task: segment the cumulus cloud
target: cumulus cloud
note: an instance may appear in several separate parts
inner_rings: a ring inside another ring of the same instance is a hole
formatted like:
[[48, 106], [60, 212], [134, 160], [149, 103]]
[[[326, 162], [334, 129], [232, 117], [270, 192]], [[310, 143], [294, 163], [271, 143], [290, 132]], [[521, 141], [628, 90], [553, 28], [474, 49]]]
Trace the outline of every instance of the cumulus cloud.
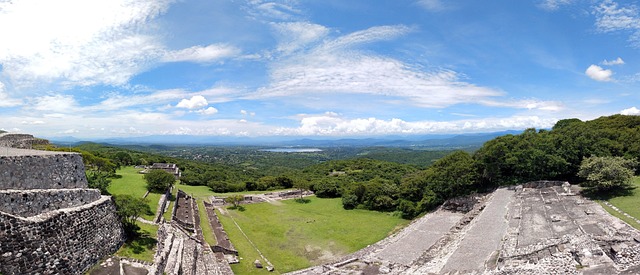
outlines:
[[617, 65], [621, 65], [625, 64], [624, 60], [622, 60], [619, 56], [617, 59], [609, 61], [610, 60], [605, 60], [600, 64], [610, 66]]
[[396, 118], [385, 120], [372, 117], [351, 119], [341, 117], [337, 114], [328, 112], [320, 115], [306, 115], [299, 118], [300, 127], [292, 128], [280, 128], [274, 131], [275, 134], [282, 135], [309, 135], [332, 136], [364, 136], [379, 135], [402, 134], [418, 134], [464, 132], [471, 132], [488, 131], [512, 129], [521, 129], [533, 127], [538, 128], [551, 128], [558, 119], [546, 118], [541, 118], [537, 116], [518, 116], [502, 118], [475, 119], [452, 121], [418, 121], [410, 122]]
[[630, 107], [632, 108], [625, 109], [620, 112], [620, 114], [625, 115], [640, 115], [640, 109], [639, 109], [635, 107]]
[[170, 51], [165, 54], [162, 61], [169, 62], [183, 62], [187, 61], [201, 63], [206, 63], [218, 61], [227, 58], [236, 56], [240, 54], [240, 50], [233, 46], [222, 44], [214, 44], [206, 46], [196, 46], [176, 51]]
[[175, 106], [178, 108], [183, 108], [192, 110], [195, 109], [199, 109], [207, 106], [208, 105], [208, 101], [203, 96], [197, 95], [193, 96], [189, 99], [183, 99]]
[[23, 1], [0, 1], [0, 26], [21, 26], [0, 28], [0, 62], [3, 66], [3, 72], [18, 86], [32, 85], [37, 81], [54, 82], [59, 81], [66, 85], [123, 84], [132, 76], [141, 71], [160, 55], [163, 47], [158, 38], [151, 34], [152, 21], [160, 14], [166, 11], [171, 1], [167, 0], [158, 1], [154, 0], [130, 1], [125, 0], [99, 1], [68, 0], [62, 1], [44, 1], [27, 0]]
[[593, 65], [593, 64], [589, 66], [585, 72], [586, 75], [591, 78], [597, 81], [601, 81], [603, 82], [612, 80], [611, 76], [614, 75], [612, 71], [608, 69], [604, 69], [597, 65]]
[[217, 113], [219, 111], [216, 108], [212, 107], [207, 107], [209, 108], [204, 108], [200, 110], [198, 110], [195, 112], [205, 115], [212, 115]]

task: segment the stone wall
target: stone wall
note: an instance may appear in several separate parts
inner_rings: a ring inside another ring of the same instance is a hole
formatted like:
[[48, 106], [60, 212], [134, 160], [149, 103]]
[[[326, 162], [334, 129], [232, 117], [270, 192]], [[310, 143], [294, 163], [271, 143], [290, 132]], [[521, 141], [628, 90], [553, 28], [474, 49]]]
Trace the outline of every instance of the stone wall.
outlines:
[[100, 191], [95, 189], [41, 189], [37, 190], [0, 190], [0, 212], [4, 212], [18, 216], [25, 217], [30, 217], [51, 211], [65, 208], [74, 207], [93, 202], [101, 198]]
[[99, 200], [81, 206], [51, 211], [43, 214], [27, 218], [20, 217], [0, 212], [0, 273], [5, 275], [14, 274], [80, 274], [84, 272], [104, 256], [115, 252], [122, 244], [124, 240], [124, 232], [115, 211], [115, 207], [109, 196], [102, 196]]
[[[20, 150], [21, 155], [0, 155], [0, 190], [15, 189], [51, 189], [84, 188], [88, 187], [81, 155], [76, 153], [59, 153], [49, 152], [43, 153], [39, 151], [31, 150]], [[2, 147], [0, 151], [5, 150]]]

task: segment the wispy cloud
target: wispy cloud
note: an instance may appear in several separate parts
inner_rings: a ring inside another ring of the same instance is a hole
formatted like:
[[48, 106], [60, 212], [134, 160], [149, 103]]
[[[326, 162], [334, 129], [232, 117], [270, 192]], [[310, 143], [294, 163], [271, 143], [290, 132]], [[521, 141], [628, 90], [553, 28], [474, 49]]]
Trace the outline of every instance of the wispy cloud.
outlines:
[[429, 108], [441, 108], [462, 103], [473, 103], [512, 108], [532, 108], [550, 110], [560, 108], [558, 103], [525, 101], [499, 102], [505, 92], [468, 83], [462, 80], [459, 74], [455, 71], [437, 68], [428, 70], [422, 67], [410, 65], [396, 59], [370, 53], [360, 48], [369, 43], [386, 40], [391, 40], [413, 31], [407, 26], [398, 25], [396, 26], [379, 26], [348, 34], [332, 39], [325, 38], [322, 42], [307, 51], [283, 58], [271, 64], [270, 85], [259, 90], [249, 98], [285, 97], [298, 95], [329, 94], [333, 93], [364, 94], [388, 97], [391, 102]]
[[0, 84], [0, 107], [12, 107], [17, 106], [22, 104], [22, 100], [10, 98], [8, 94], [5, 91], [4, 85], [1, 81]]
[[624, 60], [622, 60], [619, 56], [617, 59], [609, 61], [610, 60], [605, 60], [600, 64], [610, 66], [617, 65], [621, 65], [625, 64]]
[[597, 65], [592, 64], [586, 69], [585, 74], [589, 77], [597, 81], [605, 82], [608, 81], [612, 81], [611, 75], [612, 76], [613, 75], [613, 71], [608, 69], [604, 69], [601, 67]]
[[420, 0], [416, 3], [418, 3], [418, 5], [429, 11], [436, 12], [446, 10], [448, 7], [444, 4], [442, 0]]
[[275, 30], [275, 35], [279, 41], [277, 47], [277, 51], [285, 54], [289, 54], [323, 38], [329, 33], [329, 29], [324, 26], [307, 22], [286, 22], [284, 23], [272, 23], [272, 26]]
[[196, 46], [176, 51], [169, 51], [163, 56], [162, 60], [166, 62], [186, 62], [207, 63], [219, 61], [223, 59], [233, 57], [238, 55], [242, 52], [235, 47], [224, 44], [214, 44], [206, 46]]
[[298, 7], [299, 4], [297, 0], [249, 0], [247, 4], [248, 5], [247, 9], [249, 14], [255, 18], [260, 20], [269, 21], [276, 20], [280, 21], [285, 20], [293, 20], [299, 18], [302, 12]]
[[3, 71], [16, 86], [33, 86], [37, 81], [52, 82], [59, 81], [66, 85], [123, 84], [134, 75], [142, 70], [162, 53], [162, 46], [158, 38], [149, 33], [150, 22], [160, 14], [166, 11], [171, 1], [165, 0], [158, 1], [154, 0], [132, 1], [119, 0], [94, 2], [78, 0], [56, 1], [6, 1], [0, 2], [0, 26], [14, 26], [0, 28], [0, 61]]
[[543, 9], [547, 10], [552, 11], [558, 10], [561, 6], [570, 4], [575, 1], [573, 0], [543, 0], [537, 5]]
[[596, 28], [600, 31], [604, 32], [627, 31], [632, 32], [628, 39], [632, 45], [636, 47], [640, 47], [640, 15], [636, 6], [632, 5], [620, 6], [618, 3], [611, 0], [604, 0], [596, 7], [594, 13], [596, 17]]

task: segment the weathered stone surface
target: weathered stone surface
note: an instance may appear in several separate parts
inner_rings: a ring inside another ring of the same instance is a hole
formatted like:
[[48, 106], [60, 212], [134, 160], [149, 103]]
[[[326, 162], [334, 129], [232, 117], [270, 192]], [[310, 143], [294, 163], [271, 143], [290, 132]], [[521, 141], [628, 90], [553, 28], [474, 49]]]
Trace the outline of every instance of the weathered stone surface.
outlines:
[[0, 212], [0, 273], [5, 274], [79, 274], [85, 271], [102, 257], [116, 251], [124, 241], [124, 232], [115, 211], [115, 207], [109, 196], [104, 196], [97, 201], [77, 207], [52, 211], [28, 218], [24, 218]]
[[9, 148], [0, 148], [0, 190], [15, 189], [23, 190], [32, 189], [56, 189], [79, 188], [87, 188], [87, 182], [81, 155], [76, 153], [58, 152], [51, 152]]
[[0, 190], [0, 212], [4, 212], [18, 216], [27, 217], [38, 215], [42, 213], [65, 208], [80, 206], [97, 200], [101, 198], [100, 191], [95, 189], [38, 189], [34, 190]]

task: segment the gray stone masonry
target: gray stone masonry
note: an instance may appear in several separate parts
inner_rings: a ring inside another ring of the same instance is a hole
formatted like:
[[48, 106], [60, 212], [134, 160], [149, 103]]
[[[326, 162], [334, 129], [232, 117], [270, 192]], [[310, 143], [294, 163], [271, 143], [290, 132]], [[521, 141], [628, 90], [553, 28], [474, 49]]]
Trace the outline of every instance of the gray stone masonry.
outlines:
[[[88, 189], [81, 155], [76, 153], [39, 151], [4, 147], [0, 147], [0, 274], [6, 275], [21, 274], [82, 274], [104, 257], [115, 252], [123, 243], [125, 239], [124, 231], [113, 202], [109, 196], [101, 196], [98, 189]], [[21, 146], [21, 140], [29, 140], [23, 136], [4, 136], [0, 138], [10, 146]]]
[[47, 212], [64, 208], [74, 207], [93, 202], [101, 198], [100, 191], [95, 189], [37, 189], [35, 190], [0, 190], [0, 211], [23, 217], [28, 217], [38, 215]]
[[60, 152], [53, 152], [0, 147], [0, 190], [15, 189], [56, 189], [79, 188], [87, 188], [87, 182], [81, 155], [76, 153]]
[[115, 213], [115, 207], [109, 196], [104, 196], [97, 201], [77, 207], [52, 211], [28, 218], [24, 218], [0, 212], [0, 273], [5, 275], [14, 274], [81, 274], [104, 256], [115, 252], [124, 241], [124, 233], [119, 219]]

